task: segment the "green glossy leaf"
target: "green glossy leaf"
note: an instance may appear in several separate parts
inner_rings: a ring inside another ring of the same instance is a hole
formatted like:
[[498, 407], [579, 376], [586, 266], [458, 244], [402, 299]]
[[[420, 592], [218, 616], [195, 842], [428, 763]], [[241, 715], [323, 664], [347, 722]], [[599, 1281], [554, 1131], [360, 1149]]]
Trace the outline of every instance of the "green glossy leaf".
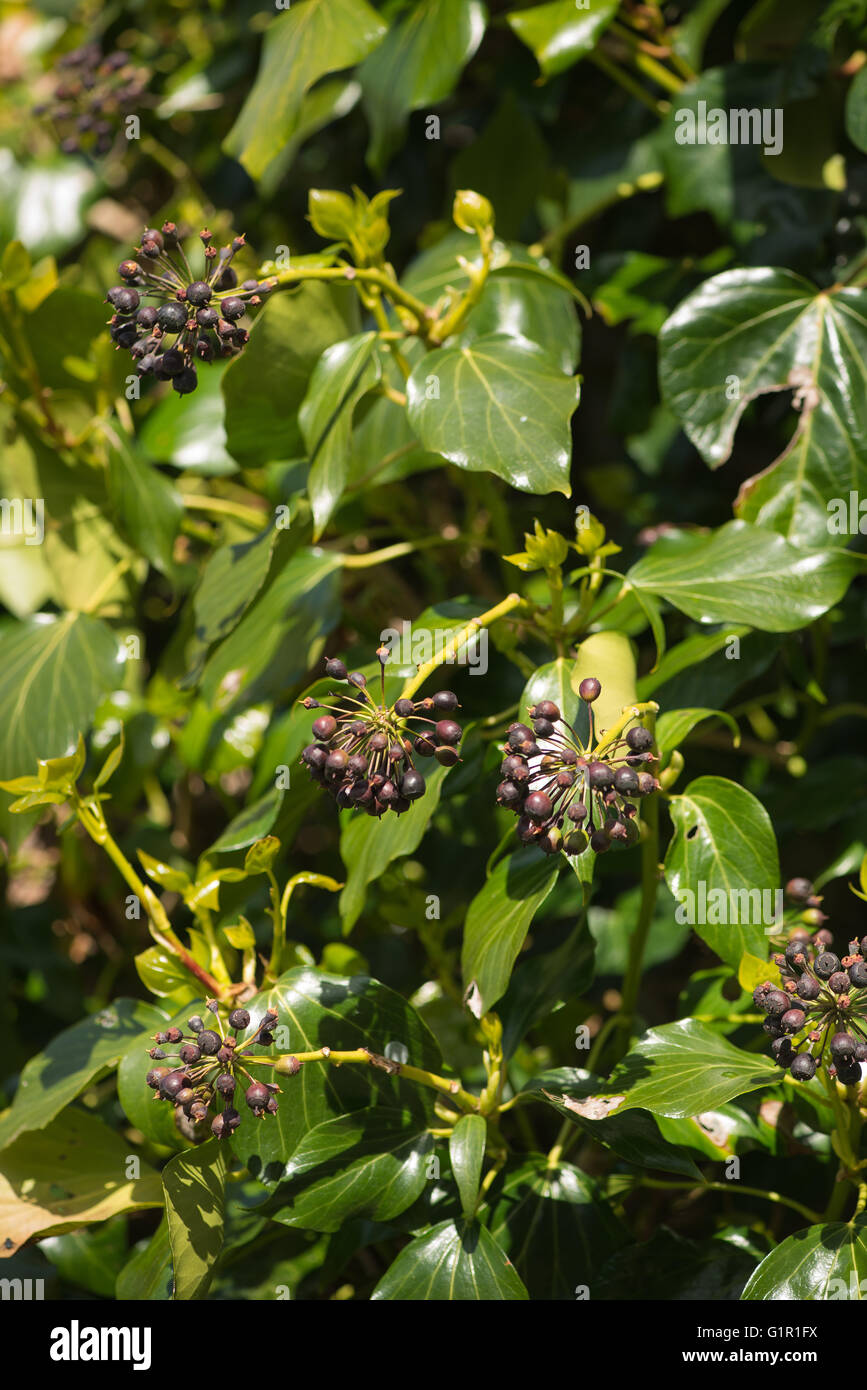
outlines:
[[741, 1296], [746, 1301], [782, 1300], [786, 1301], [863, 1300], [867, 1277], [867, 1217], [862, 1215], [849, 1222], [811, 1226], [790, 1236], [772, 1250], [749, 1278]]
[[526, 719], [529, 707], [543, 700], [551, 700], [557, 704], [564, 719], [571, 724], [575, 722], [579, 706], [579, 699], [571, 681], [574, 662], [564, 657], [558, 657], [538, 668], [528, 681], [519, 702], [519, 718]]
[[727, 646], [735, 636], [739, 641], [749, 634], [751, 628], [744, 626], [728, 625], [724, 630], [705, 635], [699, 634], [687, 638], [666, 652], [655, 669], [637, 681], [638, 698], [643, 701], [651, 698], [656, 690], [681, 673], [701, 664]]
[[228, 453], [241, 464], [248, 467], [299, 457], [305, 450], [297, 416], [318, 358], [327, 347], [358, 331], [359, 315], [356, 296], [352, 288], [309, 282], [296, 290], [277, 294], [259, 311], [244, 352], [229, 364], [222, 376]]
[[[465, 346], [486, 335], [501, 334], [527, 339], [543, 348], [557, 362], [564, 374], [573, 372], [580, 350], [580, 323], [572, 303], [576, 290], [565, 277], [560, 277], [546, 264], [534, 259], [521, 244], [494, 242], [493, 266], [477, 304], [472, 310], [456, 341]], [[448, 289], [464, 291], [471, 284], [465, 269], [457, 263], [460, 255], [473, 267], [481, 264], [481, 253], [475, 241], [456, 230], [414, 258], [401, 281], [409, 291], [433, 306]]]
[[595, 48], [597, 41], [617, 12], [618, 0], [592, 0], [578, 8], [573, 0], [553, 0], [529, 9], [514, 11], [506, 15], [507, 22], [515, 34], [534, 53], [544, 77], [549, 78], [563, 72]]
[[238, 466], [226, 449], [225, 407], [222, 392], [222, 370], [220, 364], [214, 364], [199, 373], [198, 386], [192, 395], [184, 397], [173, 391], [169, 392], [148, 415], [138, 436], [142, 448], [154, 462], [161, 462], [193, 475], [216, 478], [238, 472]]
[[372, 1300], [429, 1301], [524, 1301], [529, 1297], [511, 1262], [488, 1230], [475, 1222], [443, 1221], [405, 1247], [380, 1280], [371, 1296]]
[[637, 1108], [677, 1118], [706, 1112], [733, 1098], [779, 1082], [780, 1072], [765, 1059], [745, 1052], [694, 1019], [684, 1020], [649, 1030], [616, 1069], [601, 1100], [616, 1113]]
[[358, 403], [378, 382], [382, 370], [376, 350], [377, 334], [369, 332], [348, 339], [325, 350], [314, 369], [307, 393], [299, 413], [299, 420], [310, 462], [308, 489], [314, 520], [314, 539], [318, 539], [339, 502], [348, 475], [351, 446], [353, 413]]
[[594, 975], [594, 938], [582, 920], [557, 948], [519, 960], [512, 974], [506, 994], [498, 1001], [497, 1012], [503, 1023], [503, 1048], [508, 1058], [519, 1048], [529, 1028], [554, 1013], [560, 1005], [580, 996], [591, 983]]
[[95, 1115], [80, 1109], [67, 1108], [42, 1129], [25, 1132], [0, 1154], [0, 1222], [4, 1253], [10, 1256], [32, 1236], [69, 1226], [77, 1227], [104, 1220], [121, 1212], [162, 1205], [160, 1175], [143, 1162], [140, 1177], [129, 1179], [126, 1174], [131, 1142], [114, 1132]]
[[12, 1106], [0, 1121], [0, 1148], [4, 1148], [26, 1131], [43, 1128], [96, 1078], [116, 1065], [132, 1040], [145, 1029], [157, 1029], [164, 1020], [163, 1014], [151, 1005], [122, 997], [106, 1008], [56, 1035], [47, 1046], [25, 1065]]
[[461, 1117], [455, 1126], [449, 1140], [449, 1155], [452, 1172], [460, 1195], [462, 1214], [468, 1220], [474, 1216], [477, 1204], [486, 1144], [487, 1122], [483, 1116], [467, 1114]]
[[41, 615], [20, 623], [9, 621], [0, 625], [4, 661], [0, 675], [0, 774], [5, 778], [32, 772], [40, 758], [68, 755], [75, 747], [79, 734], [88, 730], [99, 701], [122, 682], [121, 650], [111, 629], [104, 622], [82, 614], [70, 614], [60, 619]]
[[472, 991], [470, 1006], [477, 1018], [488, 1012], [506, 992], [514, 965], [535, 915], [553, 889], [560, 867], [558, 859], [546, 857], [530, 847], [518, 851], [499, 862], [481, 890], [470, 902], [464, 926], [462, 957], [462, 971], [465, 988]]
[[685, 1239], [664, 1226], [656, 1230], [648, 1240], [631, 1245], [615, 1252], [598, 1272], [590, 1287], [590, 1298], [610, 1301], [636, 1301], [646, 1298], [648, 1289], [653, 1288], [658, 1298], [671, 1301], [695, 1301], [712, 1303], [737, 1299], [754, 1264], [752, 1253], [719, 1238], [703, 1241]]
[[[435, 1039], [416, 1012], [402, 997], [365, 975], [337, 976], [301, 966], [285, 972], [274, 987], [246, 1005], [255, 1021], [268, 1006], [279, 1014], [274, 1047], [261, 1056], [312, 1051], [325, 1045], [342, 1050], [365, 1046], [383, 1055], [390, 1043], [403, 1043], [410, 1064], [441, 1073], [442, 1061]], [[232, 1138], [232, 1148], [254, 1177], [269, 1186], [276, 1185], [299, 1143], [314, 1127], [337, 1116], [373, 1106], [405, 1107], [417, 1114], [419, 1105], [427, 1115], [432, 1108], [432, 1094], [375, 1068], [349, 1064], [338, 1068], [322, 1062], [307, 1062], [295, 1077], [280, 1077], [279, 1113], [259, 1123], [244, 1123]]]
[[476, 51], [485, 31], [486, 12], [479, 0], [420, 0], [397, 22], [359, 69], [358, 76], [363, 92], [363, 102], [371, 129], [368, 163], [375, 172], [381, 173], [402, 142], [409, 112], [420, 109], [426, 112], [450, 94], [464, 66]]
[[[405, 1210], [421, 1195], [427, 1180], [427, 1159], [435, 1144], [422, 1119], [404, 1110], [381, 1105], [329, 1119], [306, 1133], [286, 1166], [285, 1177], [269, 1206], [269, 1215], [279, 1223], [304, 1229], [332, 1232], [340, 1230], [344, 1223], [362, 1216], [374, 1221], [388, 1222]], [[312, 1175], [312, 1181], [297, 1181], [301, 1175]]]
[[243, 708], [271, 697], [300, 678], [318, 656], [328, 632], [338, 619], [340, 557], [317, 549], [305, 549], [297, 552], [286, 562], [207, 661], [200, 681], [203, 700], [222, 711], [243, 702]]
[[207, 854], [225, 853], [245, 848], [270, 831], [276, 820], [282, 804], [284, 794], [282, 789], [274, 787], [237, 814], [210, 848]]
[[118, 1218], [85, 1230], [46, 1238], [39, 1242], [39, 1249], [49, 1260], [64, 1281], [99, 1297], [110, 1298], [114, 1296], [117, 1276], [126, 1259], [127, 1237], [125, 1218]]
[[739, 420], [750, 401], [766, 393], [792, 389], [798, 417], [791, 442], [776, 461], [742, 485], [735, 509], [742, 518], [783, 534], [797, 545], [815, 548], [846, 545], [849, 536], [832, 525], [828, 503], [867, 489], [867, 412], [864, 363], [867, 356], [867, 290], [852, 288], [818, 292], [809, 282], [784, 270], [747, 268], [727, 271], [706, 281], [680, 304], [660, 333], [660, 380], [664, 399], [706, 462], [717, 468], [730, 457]]
[[776, 841], [768, 812], [752, 794], [727, 778], [703, 777], [691, 782], [682, 794], [672, 798], [668, 806], [676, 830], [665, 857], [665, 878], [673, 895], [697, 920], [689, 923], [722, 959], [736, 970], [745, 951], [764, 958], [768, 948], [766, 929], [775, 921], [779, 868]]
[[842, 598], [859, 567], [857, 558], [834, 550], [802, 551], [771, 530], [741, 521], [733, 521], [707, 536], [697, 535], [687, 547], [657, 541], [648, 554], [629, 570], [627, 578], [634, 587], [661, 597], [700, 623], [746, 623], [765, 632], [793, 632], [822, 614]]
[[344, 934], [351, 931], [363, 909], [368, 886], [378, 878], [393, 860], [411, 853], [417, 849], [438, 806], [444, 780], [449, 769], [438, 765], [429, 774], [425, 770], [426, 792], [397, 822], [393, 817], [376, 818], [357, 813], [348, 816], [341, 834], [341, 854], [346, 870], [346, 881], [339, 902]]
[[173, 1297], [177, 1300], [204, 1298], [215, 1271], [215, 1266], [223, 1247], [227, 1146], [214, 1138], [204, 1144], [177, 1155], [168, 1162], [162, 1173], [168, 1231], [171, 1248], [174, 1277]]
[[199, 678], [208, 652], [214, 644], [224, 638], [236, 627], [265, 582], [271, 562], [277, 531], [275, 527], [269, 526], [251, 539], [220, 547], [212, 555], [205, 565], [193, 599], [195, 622], [194, 639], [188, 654], [191, 668], [189, 673], [180, 683], [182, 688], [193, 686]]
[[726, 711], [703, 708], [691, 708], [666, 711], [657, 717], [655, 728], [655, 736], [660, 753], [664, 754], [673, 750], [682, 742], [697, 725], [709, 719], [721, 719], [732, 732], [734, 747], [740, 742], [740, 733], [736, 721]]
[[411, 373], [407, 386], [409, 420], [424, 447], [471, 471], [492, 471], [520, 490], [533, 493], [561, 492], [568, 496], [571, 443], [569, 420], [579, 400], [578, 381], [563, 374], [554, 358], [531, 341], [495, 333], [476, 339], [470, 346], [440, 349], [425, 356]]
[[700, 1171], [691, 1157], [680, 1147], [667, 1141], [661, 1134], [655, 1118], [645, 1110], [634, 1110], [611, 1114], [610, 1098], [600, 1093], [605, 1083], [585, 1070], [573, 1068], [558, 1068], [538, 1074], [523, 1088], [556, 1109], [560, 1115], [582, 1130], [590, 1139], [608, 1149], [624, 1161], [637, 1167], [671, 1173], [700, 1181]]
[[867, 70], [863, 66], [856, 74], [849, 87], [846, 98], [845, 117], [847, 135], [861, 152], [867, 151]]
[[115, 1296], [118, 1301], [168, 1301], [172, 1299], [173, 1276], [168, 1224], [164, 1217], [153, 1236], [133, 1254], [118, 1274], [115, 1287]]
[[159, 947], [153, 946], [136, 955], [134, 962], [141, 981], [149, 991], [158, 997], [171, 996], [177, 999], [182, 991], [190, 998], [196, 997], [197, 989], [189, 972], [181, 967], [176, 957], [169, 954]]
[[112, 430], [109, 440], [108, 489], [122, 531], [139, 552], [166, 575], [174, 575], [173, 547], [184, 509], [180, 495], [167, 477], [152, 466], [131, 441]]
[[491, 1200], [490, 1233], [512, 1260], [532, 1299], [574, 1301], [578, 1285], [589, 1286], [592, 1298], [595, 1274], [604, 1260], [628, 1239], [626, 1229], [617, 1221], [594, 1179], [567, 1162], [550, 1167], [546, 1156], [532, 1155], [515, 1166], [495, 1188]]
[[382, 40], [387, 27], [365, 0], [303, 0], [272, 20], [267, 29], [259, 73], [238, 118], [224, 143], [227, 152], [235, 156], [254, 180], [262, 177], [295, 135], [302, 118], [306, 93], [324, 76], [358, 64]]

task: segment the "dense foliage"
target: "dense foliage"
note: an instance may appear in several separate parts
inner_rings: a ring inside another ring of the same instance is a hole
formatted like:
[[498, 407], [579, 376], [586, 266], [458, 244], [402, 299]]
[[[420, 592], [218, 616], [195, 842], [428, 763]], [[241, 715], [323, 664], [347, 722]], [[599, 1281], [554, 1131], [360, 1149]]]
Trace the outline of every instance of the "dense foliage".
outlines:
[[556, 0], [519, 9], [478, 0], [208, 0], [10, 0], [0, 5], [0, 504], [0, 829], [6, 890], [0, 978], [6, 1108], [0, 1118], [0, 1245], [8, 1278], [42, 1279], [49, 1298], [388, 1300], [821, 1299], [862, 1296], [866, 1277], [867, 953], [863, 660], [867, 515], [867, 2], [811, 0]]

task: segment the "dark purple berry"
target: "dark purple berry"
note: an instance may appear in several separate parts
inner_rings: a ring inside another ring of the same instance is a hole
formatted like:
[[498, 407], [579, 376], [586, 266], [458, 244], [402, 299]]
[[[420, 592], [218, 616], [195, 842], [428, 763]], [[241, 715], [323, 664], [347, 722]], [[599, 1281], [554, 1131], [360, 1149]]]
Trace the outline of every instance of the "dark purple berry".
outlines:
[[644, 752], [648, 750], [652, 747], [653, 737], [649, 730], [641, 726], [635, 726], [630, 728], [626, 735], [626, 742], [629, 748], [634, 752]]
[[831, 976], [841, 970], [841, 963], [839, 959], [835, 954], [826, 951], [819, 954], [816, 959], [813, 968], [816, 975], [825, 980], [829, 980]]
[[207, 1056], [211, 1056], [216, 1055], [222, 1045], [222, 1040], [217, 1032], [211, 1029], [203, 1029], [198, 1036], [198, 1044], [203, 1054]]
[[597, 699], [601, 692], [601, 682], [595, 677], [587, 677], [582, 680], [579, 686], [579, 695], [581, 699], [590, 704]]
[[187, 302], [195, 306], [204, 306], [210, 301], [212, 293], [210, 286], [205, 281], [195, 281], [186, 288], [186, 296]]
[[790, 1072], [793, 1077], [798, 1080], [810, 1080], [815, 1076], [817, 1067], [815, 1059], [808, 1053], [802, 1053], [795, 1057], [790, 1066]]
[[178, 333], [182, 331], [187, 321], [187, 312], [181, 304], [176, 302], [169, 302], [160, 306], [157, 312], [157, 321], [161, 329], [167, 333]]
[[250, 1022], [250, 1014], [246, 1009], [238, 1008], [230, 1012], [229, 1017], [229, 1025], [234, 1029], [246, 1029]]

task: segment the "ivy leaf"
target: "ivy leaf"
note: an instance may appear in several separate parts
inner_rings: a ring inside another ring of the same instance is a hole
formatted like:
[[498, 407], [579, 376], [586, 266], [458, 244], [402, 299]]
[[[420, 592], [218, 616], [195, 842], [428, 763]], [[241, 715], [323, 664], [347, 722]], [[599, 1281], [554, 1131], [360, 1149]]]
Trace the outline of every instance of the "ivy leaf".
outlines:
[[[427, 1178], [427, 1159], [435, 1144], [423, 1118], [406, 1110], [382, 1105], [356, 1111], [325, 1121], [309, 1131], [294, 1152], [285, 1170], [286, 1182], [279, 1187], [267, 1211], [274, 1220], [291, 1227], [328, 1232], [338, 1231], [346, 1222], [363, 1216], [372, 1221], [388, 1222], [412, 1205], [424, 1189]], [[312, 1171], [313, 1181], [299, 1184], [298, 1177]]]
[[390, 1300], [413, 1301], [526, 1301], [529, 1295], [510, 1261], [489, 1231], [474, 1221], [443, 1221], [404, 1247], [371, 1294], [372, 1301]]
[[554, 358], [531, 341], [499, 333], [480, 336], [470, 346], [442, 348], [424, 356], [407, 381], [408, 415], [423, 447], [470, 471], [491, 471], [521, 491], [534, 493], [561, 492], [568, 497], [571, 450], [570, 419], [579, 399], [578, 381], [563, 374]]
[[543, 77], [550, 78], [566, 70], [595, 48], [597, 41], [617, 12], [619, 0], [592, 0], [592, 6], [576, 8], [575, 0], [553, 0], [529, 9], [514, 11], [506, 15], [506, 21], [518, 38], [530, 48], [538, 61]]
[[385, 36], [387, 26], [365, 0], [304, 0], [271, 21], [266, 32], [260, 68], [253, 86], [224, 146], [227, 152], [235, 156], [254, 180], [261, 180], [292, 139], [300, 123], [306, 94], [324, 76], [353, 66], [367, 56]]
[[115, 1287], [115, 1296], [118, 1301], [134, 1301], [143, 1300], [168, 1301], [172, 1298], [173, 1279], [168, 1224], [164, 1218], [151, 1238], [131, 1256], [118, 1274]]
[[[777, 846], [769, 815], [762, 804], [750, 792], [726, 778], [702, 777], [690, 783], [682, 794], [673, 797], [668, 805], [676, 831], [665, 857], [665, 877], [672, 894], [685, 906], [693, 905], [698, 920], [689, 923], [723, 961], [737, 969], [744, 952], [764, 956], [769, 942], [765, 930], [775, 916], [779, 873]], [[699, 920], [703, 916], [722, 920]]]
[[700, 1170], [684, 1150], [663, 1137], [653, 1116], [641, 1109], [612, 1113], [615, 1109], [612, 1100], [600, 1092], [605, 1083], [587, 1071], [574, 1068], [559, 1068], [537, 1074], [523, 1088], [555, 1108], [561, 1116], [574, 1124], [595, 1142], [610, 1150], [625, 1162], [638, 1167], [666, 1172], [700, 1180]]
[[166, 1214], [174, 1274], [173, 1298], [177, 1300], [189, 1300], [205, 1297], [223, 1246], [226, 1169], [226, 1148], [218, 1139], [212, 1139], [198, 1147], [187, 1150], [169, 1160], [162, 1172]]
[[472, 991], [470, 1007], [477, 1018], [489, 1011], [506, 992], [512, 970], [535, 914], [552, 891], [560, 866], [558, 858], [544, 856], [531, 847], [516, 852], [498, 863], [481, 890], [470, 903], [465, 921], [462, 956], [462, 970], [465, 988]]
[[487, 1122], [482, 1115], [465, 1114], [459, 1119], [452, 1132], [449, 1142], [449, 1154], [452, 1173], [460, 1194], [462, 1214], [467, 1220], [472, 1219], [476, 1209], [486, 1144]]
[[657, 595], [697, 621], [705, 623], [745, 623], [766, 632], [789, 632], [805, 626], [841, 600], [859, 567], [858, 557], [833, 550], [801, 551], [774, 531], [742, 521], [732, 521], [709, 535], [697, 535], [686, 545], [658, 540], [645, 557], [629, 570], [626, 578], [634, 588]]
[[200, 680], [202, 698], [221, 712], [243, 700], [244, 707], [269, 698], [301, 677], [321, 650], [325, 636], [338, 619], [340, 557], [315, 548], [298, 550], [265, 587], [230, 634], [209, 657]]
[[131, 442], [112, 430], [109, 443], [108, 482], [109, 496], [117, 512], [120, 527], [134, 547], [163, 573], [171, 577], [176, 569], [173, 557], [174, 542], [184, 510], [180, 495], [167, 477], [149, 463]]
[[271, 562], [277, 530], [270, 525], [250, 539], [219, 547], [206, 562], [193, 598], [194, 638], [188, 650], [189, 672], [179, 683], [182, 689], [194, 687], [200, 677], [208, 651], [217, 642], [223, 639], [236, 627], [265, 582]]
[[[318, 358], [327, 347], [358, 331], [359, 313], [355, 292], [349, 287], [309, 282], [292, 291], [275, 296], [259, 311], [244, 352], [230, 363], [222, 374], [227, 449], [242, 466], [253, 467], [301, 456], [305, 447], [297, 416]], [[320, 4], [320, 0], [305, 0], [305, 4]], [[299, 5], [291, 13], [297, 14], [305, 6]]]
[[43, 1128], [96, 1078], [116, 1066], [132, 1039], [138, 1038], [144, 1030], [154, 1031], [164, 1023], [164, 1014], [147, 1003], [121, 998], [106, 1008], [56, 1035], [43, 1050], [30, 1059], [25, 1066], [11, 1107], [0, 1121], [0, 1148], [4, 1148], [26, 1131]]
[[736, 721], [725, 711], [706, 708], [688, 708], [666, 711], [657, 717], [655, 728], [655, 737], [661, 755], [674, 750], [698, 724], [713, 718], [722, 720], [732, 732], [734, 747], [740, 746], [740, 732]]
[[421, 0], [394, 25], [383, 40], [361, 66], [357, 74], [363, 91], [363, 103], [371, 128], [371, 138], [367, 156], [370, 167], [379, 175], [401, 144], [409, 112], [421, 109], [427, 111], [450, 94], [463, 68], [475, 52], [484, 34], [486, 18], [485, 7], [477, 0]]
[[[439, 1072], [443, 1066], [439, 1048], [427, 1026], [402, 996], [364, 975], [342, 976], [297, 966], [283, 974], [272, 988], [246, 1005], [255, 1022], [268, 1007], [279, 1013], [274, 1051], [259, 1055], [276, 1055], [317, 1050], [324, 1045], [346, 1049], [368, 1047], [383, 1055], [390, 1042], [404, 1044], [410, 1064]], [[280, 1078], [281, 1092], [278, 1115], [261, 1124], [243, 1124], [232, 1138], [233, 1150], [256, 1179], [267, 1186], [276, 1185], [300, 1142], [314, 1127], [337, 1116], [373, 1106], [404, 1107], [417, 1114], [419, 1105], [427, 1115], [432, 1094], [374, 1067], [347, 1065], [337, 1068], [324, 1062], [305, 1062], [296, 1076]]]
[[765, 1059], [745, 1052], [694, 1019], [688, 1019], [649, 1030], [627, 1055], [611, 1077], [606, 1094], [598, 1098], [605, 1103], [607, 1113], [620, 1114], [631, 1109], [643, 1108], [657, 1114], [681, 1118], [711, 1111], [733, 1098], [779, 1082], [780, 1072]]
[[358, 815], [347, 820], [341, 835], [341, 856], [346, 867], [346, 882], [339, 901], [344, 935], [349, 934], [363, 909], [368, 885], [376, 880], [393, 860], [411, 853], [418, 847], [438, 806], [444, 779], [449, 769], [438, 765], [429, 775], [425, 773], [426, 793], [394, 824], [394, 818], [382, 819]]
[[316, 364], [298, 416], [310, 462], [308, 489], [314, 520], [314, 541], [321, 535], [341, 497], [350, 465], [353, 411], [359, 402], [379, 381], [381, 374], [379, 357], [376, 351], [377, 333], [371, 332], [352, 337], [327, 349]]
[[102, 621], [83, 614], [69, 614], [60, 618], [39, 615], [24, 622], [9, 621], [0, 625], [4, 661], [0, 673], [0, 774], [4, 779], [22, 774], [33, 768], [39, 759], [64, 756], [73, 751], [80, 733], [89, 730], [98, 702], [122, 681], [122, 652], [112, 630]]
[[84, 1110], [68, 1108], [54, 1118], [47, 1127], [20, 1135], [0, 1156], [0, 1229], [3, 1233], [3, 1250], [6, 1257], [15, 1253], [26, 1241], [42, 1232], [104, 1220], [122, 1212], [162, 1205], [160, 1176], [146, 1164], [141, 1164], [141, 1175], [131, 1180], [126, 1175], [130, 1144], [95, 1115]]
[[867, 1217], [863, 1214], [846, 1223], [834, 1223], [812, 1226], [789, 1237], [771, 1251], [749, 1278], [741, 1296], [744, 1301], [785, 1300], [818, 1301], [840, 1299], [862, 1299], [867, 1275]]
[[740, 517], [781, 533], [798, 546], [819, 548], [846, 544], [847, 533], [829, 527], [829, 502], [867, 489], [867, 398], [864, 363], [867, 358], [867, 291], [850, 287], [821, 292], [797, 275], [778, 269], [746, 268], [727, 271], [707, 280], [681, 303], [660, 332], [660, 379], [663, 397], [706, 462], [716, 469], [730, 457], [739, 420], [750, 401], [767, 393], [792, 389], [799, 417], [791, 442], [777, 461], [742, 485], [735, 508]]
[[627, 1231], [615, 1217], [594, 1180], [578, 1168], [562, 1162], [551, 1168], [543, 1155], [531, 1155], [496, 1185], [491, 1201], [490, 1233], [512, 1260], [533, 1299], [574, 1300], [577, 1285], [592, 1285], [593, 1276], [605, 1259], [628, 1240]]
[[206, 854], [226, 853], [247, 847], [270, 832], [278, 816], [283, 800], [284, 792], [280, 787], [274, 787], [238, 813], [226, 827], [218, 838], [210, 847]]

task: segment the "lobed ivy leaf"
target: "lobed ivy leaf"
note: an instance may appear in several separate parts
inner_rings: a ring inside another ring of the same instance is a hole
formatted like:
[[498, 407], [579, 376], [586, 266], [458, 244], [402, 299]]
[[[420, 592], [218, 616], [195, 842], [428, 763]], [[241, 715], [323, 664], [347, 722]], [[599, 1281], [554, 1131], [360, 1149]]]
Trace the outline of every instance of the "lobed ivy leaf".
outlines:
[[491, 471], [521, 491], [534, 493], [561, 492], [568, 497], [571, 448], [569, 421], [577, 405], [580, 389], [577, 380], [564, 375], [555, 359], [531, 341], [498, 333], [481, 336], [468, 346], [442, 348], [423, 357], [407, 381], [408, 417], [423, 447], [470, 471]]
[[665, 402], [678, 417], [689, 438], [711, 467], [718, 467], [731, 456], [736, 428], [749, 402], [766, 393], [793, 390], [798, 419], [793, 436], [780, 458], [742, 485], [735, 507], [738, 516], [780, 533], [798, 546], [816, 549], [847, 544], [848, 532], [838, 532], [830, 523], [829, 503], [867, 489], [867, 290], [851, 288], [818, 291], [801, 277], [780, 269], [746, 268], [726, 271], [705, 281], [679, 305], [660, 331], [660, 383]]

